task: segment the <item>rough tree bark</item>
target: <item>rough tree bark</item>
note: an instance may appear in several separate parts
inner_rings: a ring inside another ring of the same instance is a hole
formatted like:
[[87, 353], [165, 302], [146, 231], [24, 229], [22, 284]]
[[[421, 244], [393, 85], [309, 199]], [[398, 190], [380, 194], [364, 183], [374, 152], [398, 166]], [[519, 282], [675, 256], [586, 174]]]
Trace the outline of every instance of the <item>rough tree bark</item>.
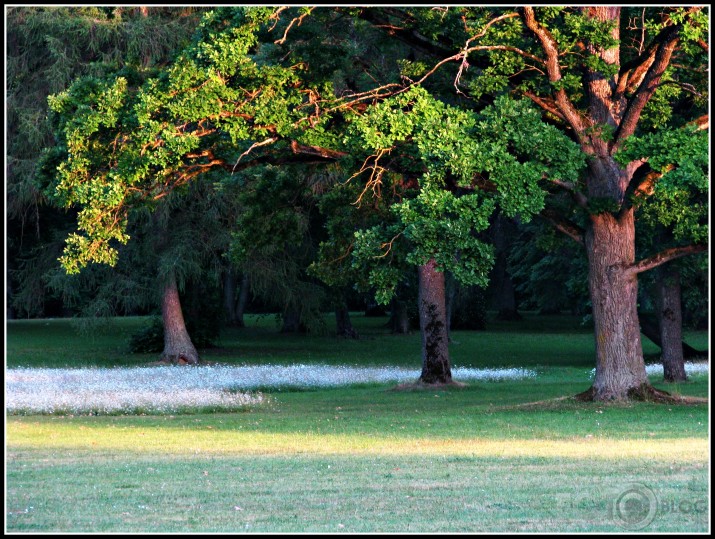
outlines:
[[420, 378], [420, 382], [428, 384], [447, 384], [452, 382], [448, 345], [445, 294], [445, 273], [436, 270], [436, 262], [433, 258], [418, 268], [419, 280], [419, 294], [418, 301], [420, 324], [422, 339], [422, 372]]
[[161, 360], [177, 364], [198, 364], [200, 360], [199, 354], [194, 346], [186, 329], [175, 276], [173, 274], [167, 281], [164, 286], [162, 302], [162, 314], [164, 330], [164, 349], [161, 355]]
[[632, 398], [647, 398], [651, 387], [647, 378], [641, 344], [637, 308], [637, 275], [628, 269], [634, 261], [635, 231], [632, 209], [620, 218], [607, 213], [592, 216], [590, 226], [586, 234], [586, 241], [589, 269], [589, 288], [592, 301], [596, 347], [596, 374], [591, 390], [581, 396], [601, 400], [620, 400]]

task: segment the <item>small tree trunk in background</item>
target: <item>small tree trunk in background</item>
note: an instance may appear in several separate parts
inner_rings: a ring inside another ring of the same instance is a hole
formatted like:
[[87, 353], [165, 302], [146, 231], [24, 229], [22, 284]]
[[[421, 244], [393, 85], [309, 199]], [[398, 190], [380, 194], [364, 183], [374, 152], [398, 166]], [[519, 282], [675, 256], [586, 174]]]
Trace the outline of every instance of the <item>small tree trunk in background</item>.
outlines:
[[343, 304], [335, 308], [337, 336], [355, 339], [359, 338], [357, 331], [353, 328], [350, 317], [349, 311], [346, 305]]
[[668, 265], [658, 269], [656, 286], [657, 290], [657, 310], [659, 322], [664, 380], [668, 382], [686, 381], [682, 340], [682, 322], [681, 299], [680, 276], [677, 270], [671, 269]]
[[235, 327], [245, 327], [243, 316], [248, 296], [248, 277], [245, 273], [241, 280], [241, 287], [237, 299], [236, 294], [238, 287], [238, 276], [233, 267], [228, 267], [225, 272], [223, 281], [224, 301], [228, 325]]
[[[660, 322], [647, 314], [639, 313], [639, 317], [641, 332], [644, 335], [655, 344], [662, 349], [662, 341], [660, 331]], [[681, 342], [684, 359], [707, 356], [707, 351], [701, 351], [694, 348], [683, 341]]]
[[402, 301], [396, 298], [392, 300], [391, 309], [391, 315], [388, 324], [393, 334], [408, 334], [410, 330], [410, 325], [407, 305]]
[[164, 329], [164, 350], [161, 355], [161, 360], [179, 364], [197, 364], [200, 360], [199, 355], [191, 340], [186, 328], [183, 315], [175, 276], [172, 275], [164, 287], [162, 302], [162, 317]]
[[237, 282], [237, 277], [232, 267], [228, 267], [224, 273], [223, 278], [223, 288], [224, 306], [226, 314], [226, 319], [229, 326], [236, 326], [237, 315], [236, 310], [237, 304], [236, 300]]
[[305, 325], [301, 322], [300, 313], [296, 310], [292, 308], [287, 308], [282, 315], [283, 324], [280, 333], [305, 333], [306, 331]]
[[449, 356], [445, 296], [445, 273], [436, 270], [436, 261], [432, 258], [425, 265], [419, 266], [419, 292], [418, 303], [420, 323], [422, 338], [422, 370], [420, 381], [427, 384], [446, 383], [452, 383], [451, 370]]
[[514, 284], [507, 268], [507, 260], [509, 252], [509, 248], [514, 226], [512, 221], [502, 215], [498, 214], [492, 226], [492, 233], [495, 250], [495, 263], [492, 272], [492, 280], [494, 288], [494, 306], [497, 311], [497, 320], [516, 321], [523, 319], [517, 310]]
[[242, 275], [237, 307], [236, 305], [236, 319], [235, 323], [236, 327], [245, 327], [244, 316], [245, 310], [248, 302], [249, 284], [249, 278], [247, 273]]

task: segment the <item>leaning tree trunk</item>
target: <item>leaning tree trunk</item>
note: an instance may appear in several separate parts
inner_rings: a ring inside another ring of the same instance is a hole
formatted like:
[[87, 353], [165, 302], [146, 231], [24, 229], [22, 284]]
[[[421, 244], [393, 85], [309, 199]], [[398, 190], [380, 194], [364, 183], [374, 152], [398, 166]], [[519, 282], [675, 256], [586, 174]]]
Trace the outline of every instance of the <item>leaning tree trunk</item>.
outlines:
[[172, 275], [164, 287], [162, 303], [162, 314], [164, 330], [164, 349], [161, 356], [162, 361], [178, 364], [197, 364], [200, 359], [198, 353], [191, 340], [186, 328], [182, 310], [175, 276]]
[[435, 259], [430, 259], [427, 263], [419, 267], [419, 293], [418, 302], [420, 325], [422, 337], [422, 372], [419, 381], [429, 384], [448, 383], [452, 382], [448, 345], [448, 338], [446, 320], [445, 287], [445, 273], [436, 270], [436, 263]]
[[680, 276], [677, 270], [671, 269], [666, 267], [658, 268], [657, 285], [657, 305], [661, 342], [661, 356], [664, 373], [664, 381], [669, 382], [686, 381], [682, 340], [682, 321]]

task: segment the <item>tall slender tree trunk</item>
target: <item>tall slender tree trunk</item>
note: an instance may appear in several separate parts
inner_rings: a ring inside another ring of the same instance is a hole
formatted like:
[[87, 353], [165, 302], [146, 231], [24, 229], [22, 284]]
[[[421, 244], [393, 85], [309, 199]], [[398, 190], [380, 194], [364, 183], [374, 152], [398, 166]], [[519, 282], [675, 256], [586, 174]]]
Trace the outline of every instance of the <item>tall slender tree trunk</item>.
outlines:
[[678, 270], [666, 266], [657, 269], [657, 306], [661, 343], [661, 353], [664, 372], [664, 381], [669, 382], [686, 381], [682, 340], [682, 319], [680, 277]]
[[436, 261], [432, 259], [418, 268], [419, 280], [419, 294], [418, 301], [421, 335], [422, 333], [422, 370], [420, 381], [428, 384], [451, 383], [452, 379], [448, 345], [445, 294], [445, 273], [436, 270]]
[[161, 360], [179, 364], [197, 364], [200, 360], [199, 355], [191, 340], [186, 328], [182, 310], [175, 276], [173, 274], [164, 285], [162, 304], [162, 314], [164, 330], [164, 349], [161, 356]]

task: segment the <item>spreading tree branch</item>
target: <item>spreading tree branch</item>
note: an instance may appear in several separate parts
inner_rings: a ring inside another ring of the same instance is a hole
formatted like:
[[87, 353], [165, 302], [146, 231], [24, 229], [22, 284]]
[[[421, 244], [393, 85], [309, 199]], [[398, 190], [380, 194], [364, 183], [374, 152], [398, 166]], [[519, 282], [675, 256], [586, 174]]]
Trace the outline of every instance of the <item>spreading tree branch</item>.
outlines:
[[551, 183], [560, 187], [567, 190], [579, 207], [586, 208], [588, 204], [588, 199], [582, 192], [578, 191], [576, 187], [573, 183], [560, 180], [556, 179], [550, 179]]
[[[562, 77], [559, 61], [559, 53], [556, 41], [549, 31], [537, 21], [532, 7], [522, 7], [521, 12], [522, 18], [528, 29], [532, 31], [540, 42], [546, 57], [545, 63], [550, 83], [561, 83]], [[587, 126], [576, 108], [570, 100], [564, 89], [560, 88], [554, 92], [554, 100], [559, 110], [567, 122], [574, 130], [580, 143], [586, 148], [590, 145], [584, 132]]]
[[[626, 189], [623, 200], [623, 204], [619, 213], [620, 217], [633, 206], [634, 200], [638, 198], [642, 199], [651, 196], [654, 192], [656, 183], [664, 174], [677, 168], [675, 164], [670, 164], [664, 167], [662, 171], [653, 171], [647, 163], [647, 159], [635, 161], [632, 165], [637, 167]], [[699, 130], [709, 129], [709, 114], [704, 114], [685, 125], [693, 125]]]
[[633, 97], [629, 100], [626, 110], [614, 136], [609, 149], [612, 155], [618, 150], [623, 141], [634, 133], [643, 110], [649, 100], [659, 85], [660, 79], [668, 66], [678, 41], [680, 26], [676, 25], [667, 28], [662, 41], [658, 46], [653, 61]]
[[683, 256], [700, 253], [707, 250], [707, 244], [695, 244], [686, 246], [671, 248], [664, 250], [657, 254], [642, 260], [633, 264], [627, 269], [629, 273], [636, 274], [655, 268], [669, 261]]
[[566, 219], [553, 209], [546, 208], [537, 215], [540, 217], [550, 223], [555, 228], [580, 244], [585, 245], [584, 240], [584, 230], [574, 223]]

